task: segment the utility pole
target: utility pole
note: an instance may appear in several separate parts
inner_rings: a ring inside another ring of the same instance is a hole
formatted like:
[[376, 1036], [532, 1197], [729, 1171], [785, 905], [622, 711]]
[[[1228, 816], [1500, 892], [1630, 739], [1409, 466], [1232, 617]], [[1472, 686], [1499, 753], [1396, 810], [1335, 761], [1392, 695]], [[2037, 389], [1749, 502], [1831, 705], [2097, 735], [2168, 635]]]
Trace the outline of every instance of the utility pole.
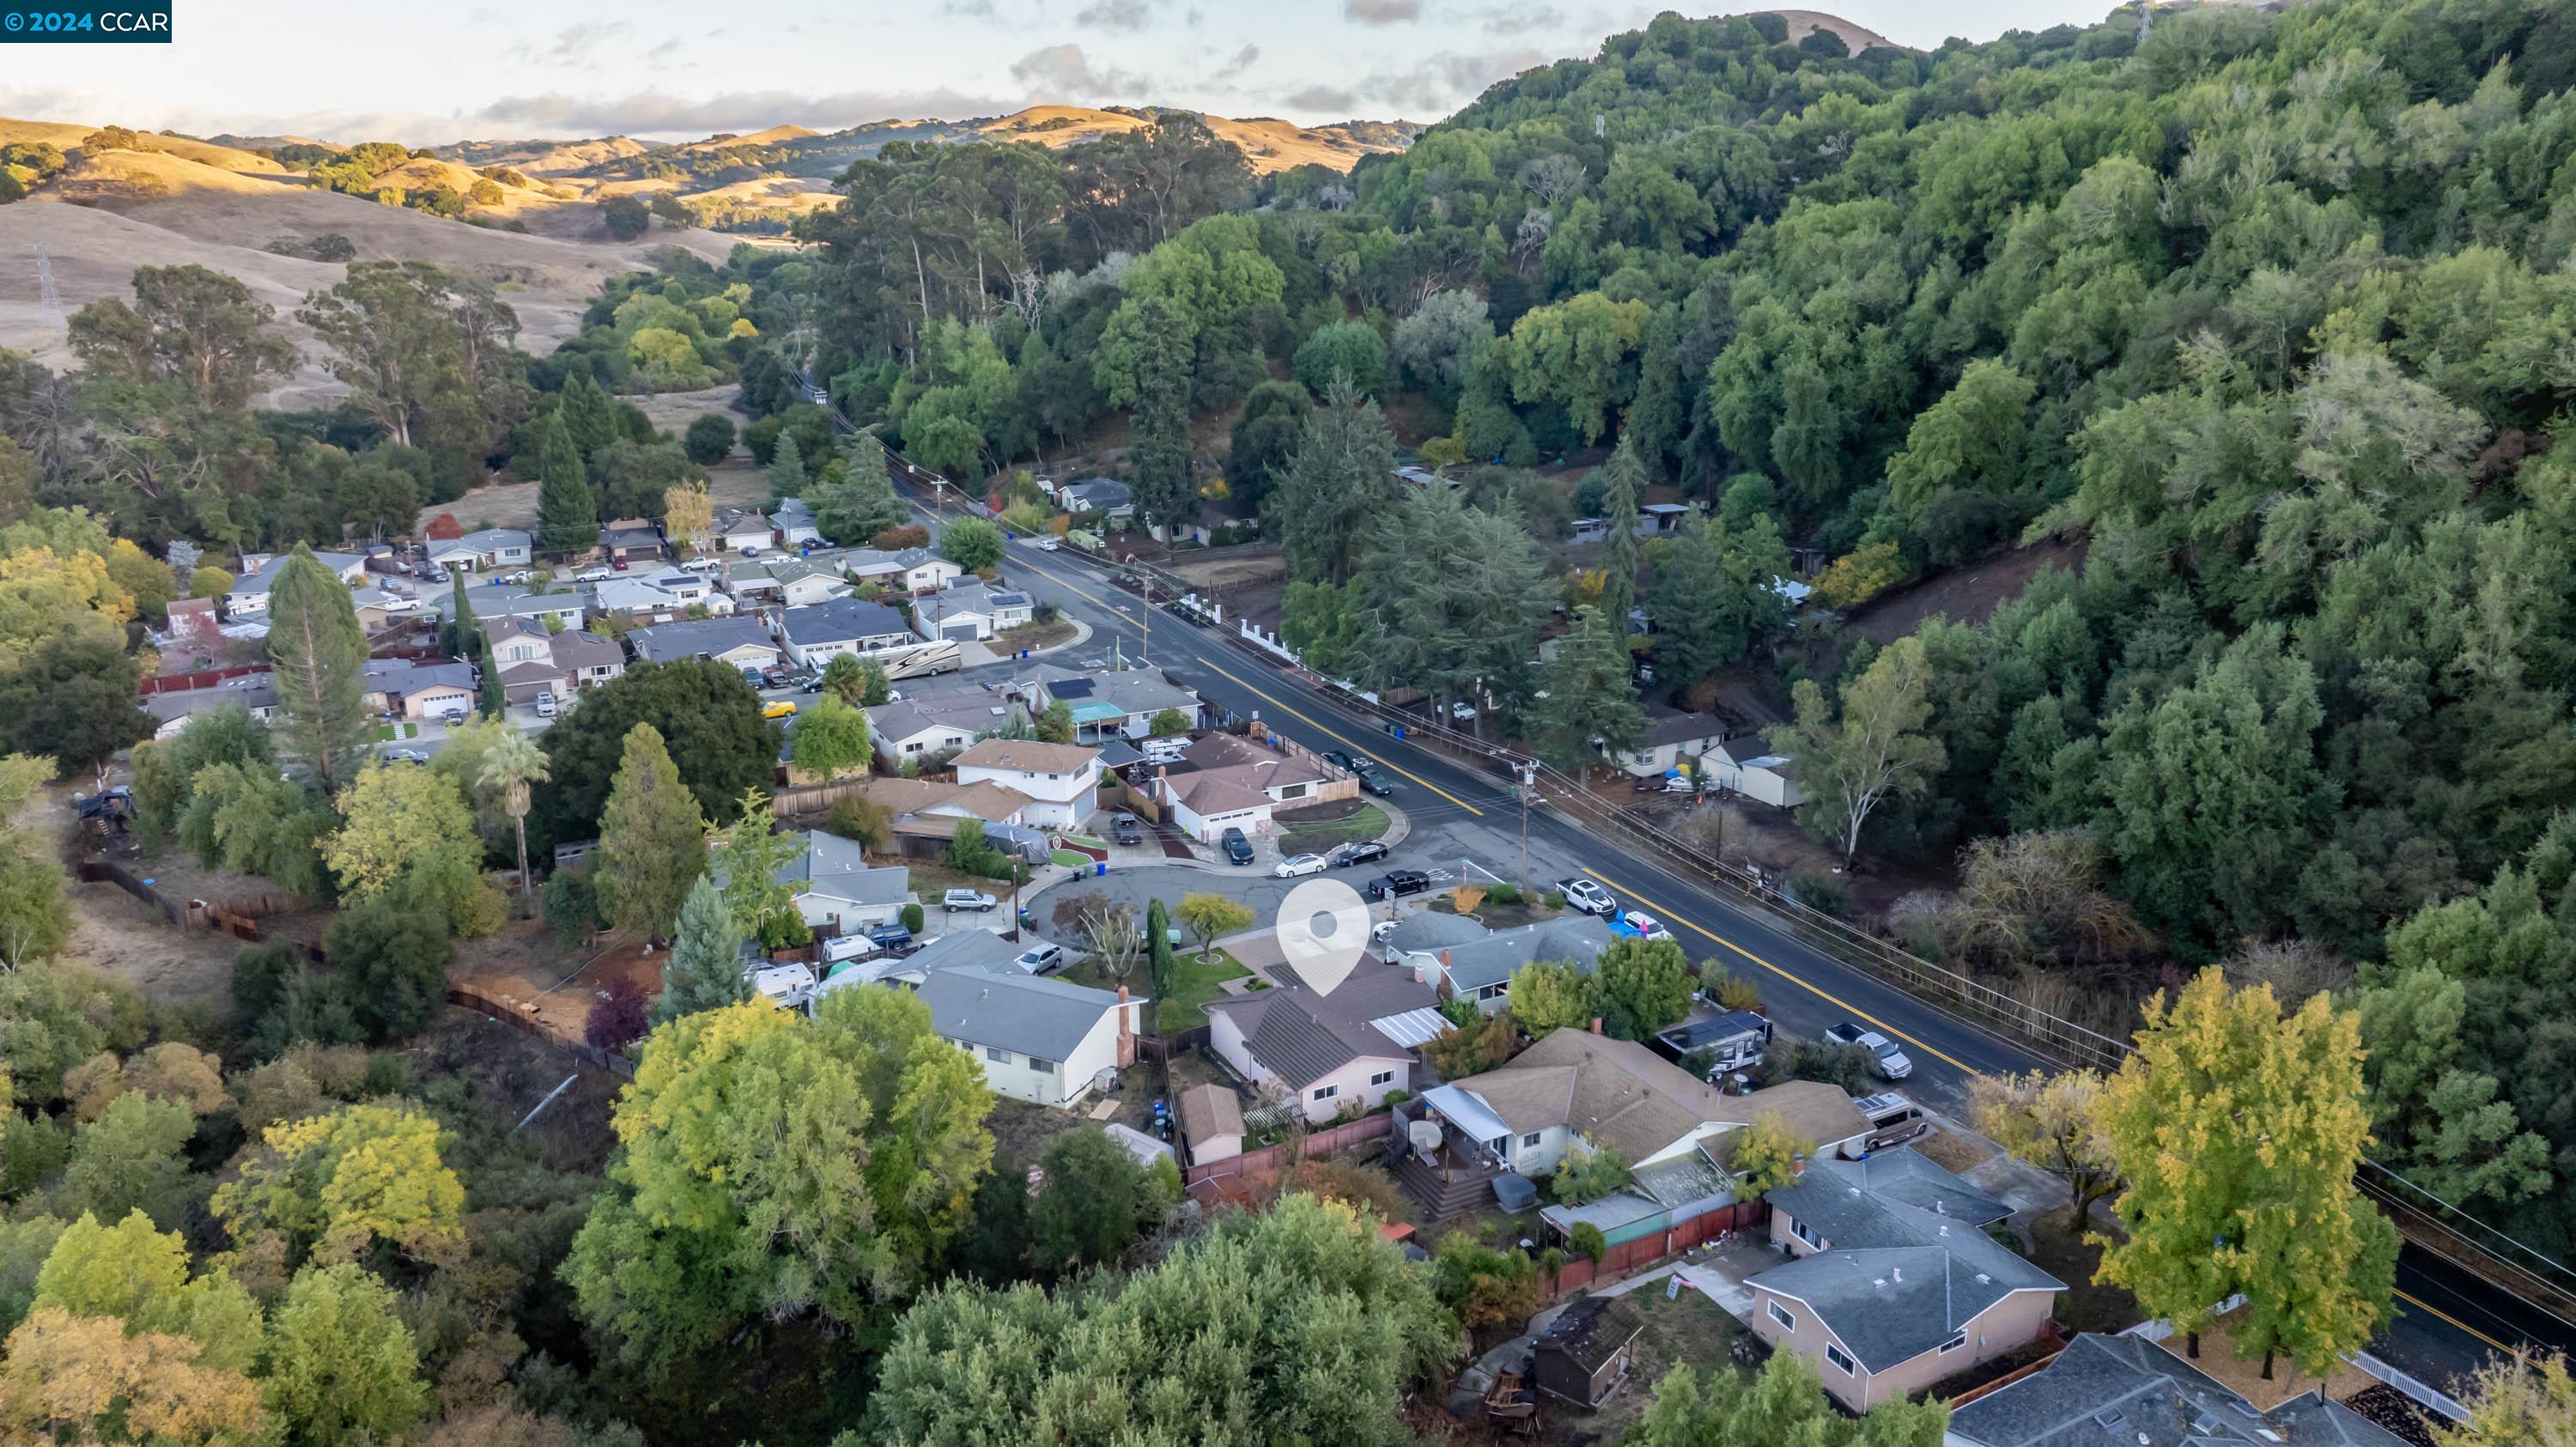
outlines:
[[1529, 811], [1535, 789], [1536, 766], [1534, 762], [1518, 766], [1520, 784], [1517, 790], [1520, 806], [1521, 840], [1521, 855], [1519, 875], [1519, 887], [1525, 899], [1529, 891], [1528, 873], [1529, 855]]
[[1150, 641], [1152, 610], [1151, 589], [1151, 575], [1143, 566], [1138, 565], [1138, 577], [1141, 591], [1143, 640], [1140, 650], [1140, 665], [1150, 666]]

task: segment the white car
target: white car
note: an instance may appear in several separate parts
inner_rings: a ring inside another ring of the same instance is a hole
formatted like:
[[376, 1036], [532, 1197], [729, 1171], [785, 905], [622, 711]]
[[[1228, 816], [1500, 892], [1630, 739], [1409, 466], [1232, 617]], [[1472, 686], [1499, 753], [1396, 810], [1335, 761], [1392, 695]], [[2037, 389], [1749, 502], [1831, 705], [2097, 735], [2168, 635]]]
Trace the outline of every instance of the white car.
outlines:
[[1617, 906], [1609, 891], [1592, 879], [1570, 878], [1559, 883], [1559, 890], [1569, 907], [1585, 914], [1606, 918], [1617, 912]]
[[1610, 918], [1610, 927], [1614, 936], [1641, 939], [1647, 941], [1669, 941], [1676, 938], [1669, 929], [1653, 916], [1640, 912], [1631, 911]]
[[1318, 854], [1304, 853], [1282, 859], [1274, 868], [1274, 877], [1288, 878], [1321, 873], [1327, 869], [1329, 862], [1325, 856]]
[[1452, 704], [1450, 711], [1451, 717], [1459, 722], [1471, 721], [1478, 716], [1477, 707], [1461, 700]]
[[609, 580], [615, 576], [615, 571], [611, 566], [601, 565], [578, 572], [573, 575], [573, 581], [583, 583], [592, 583]]
[[551, 691], [540, 691], [535, 700], [535, 705], [538, 717], [550, 720], [556, 716], [558, 709], [556, 698]]
[[1013, 962], [1015, 966], [1030, 975], [1039, 975], [1062, 967], [1067, 961], [1067, 952], [1064, 946], [1051, 943], [1043, 943], [1023, 952]]
[[1899, 1046], [1879, 1032], [1869, 1030], [1847, 1021], [1825, 1031], [1825, 1038], [1832, 1043], [1844, 1045], [1857, 1045], [1870, 1050], [1875, 1057], [1877, 1073], [1887, 1080], [1893, 1081], [1908, 1078], [1912, 1071], [1911, 1063]]
[[950, 913], [962, 911], [989, 912], [996, 908], [998, 899], [992, 894], [971, 889], [949, 889], [944, 894], [942, 903], [943, 911]]
[[1035, 540], [1035, 546], [1038, 550], [1052, 552], [1059, 551], [1062, 545], [1061, 540], [1053, 535], [1044, 535]]

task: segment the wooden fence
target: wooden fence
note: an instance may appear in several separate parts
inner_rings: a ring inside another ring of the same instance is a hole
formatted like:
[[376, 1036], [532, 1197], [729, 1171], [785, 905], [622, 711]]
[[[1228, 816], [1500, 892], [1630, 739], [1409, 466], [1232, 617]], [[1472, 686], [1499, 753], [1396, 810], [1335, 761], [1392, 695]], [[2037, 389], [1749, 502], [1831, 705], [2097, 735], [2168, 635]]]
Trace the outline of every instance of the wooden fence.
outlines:
[[169, 923], [184, 930], [201, 927], [215, 929], [252, 942], [264, 939], [259, 920], [293, 909], [301, 902], [294, 896], [271, 893], [220, 901], [177, 900], [165, 895], [148, 882], [112, 860], [89, 859], [79, 862], [75, 876], [83, 883], [110, 883], [161, 913]]
[[[1302, 1154], [1310, 1156], [1328, 1155], [1387, 1137], [1393, 1121], [1392, 1111], [1383, 1111], [1309, 1132], [1302, 1144]], [[1289, 1147], [1282, 1145], [1244, 1153], [1239, 1156], [1201, 1166], [1190, 1166], [1185, 1172], [1185, 1184], [1192, 1189], [1225, 1178], [1274, 1175], [1289, 1163]]]
[[245, 665], [177, 674], [167, 674], [141, 679], [137, 691], [144, 696], [167, 692], [178, 692], [215, 686], [228, 680], [272, 671], [265, 665]]
[[1569, 1259], [1550, 1282], [1550, 1295], [1564, 1295], [1586, 1289], [1597, 1280], [1616, 1279], [1631, 1275], [1663, 1260], [1719, 1239], [1724, 1233], [1748, 1233], [1768, 1220], [1770, 1212], [1766, 1201], [1739, 1202], [1674, 1225], [1662, 1231], [1609, 1247], [1599, 1261]]

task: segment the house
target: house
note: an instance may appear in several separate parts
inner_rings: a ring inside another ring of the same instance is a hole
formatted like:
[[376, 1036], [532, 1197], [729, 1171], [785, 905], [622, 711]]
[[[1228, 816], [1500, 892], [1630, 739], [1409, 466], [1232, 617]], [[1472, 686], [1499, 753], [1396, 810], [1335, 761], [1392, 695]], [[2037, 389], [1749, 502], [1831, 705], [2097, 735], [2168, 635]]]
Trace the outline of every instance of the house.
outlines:
[[913, 630], [925, 639], [982, 640], [1032, 621], [1035, 603], [1029, 593], [980, 582], [959, 583], [918, 600], [914, 606]]
[[576, 690], [596, 686], [622, 675], [626, 661], [623, 649], [612, 639], [585, 631], [567, 631], [551, 636], [551, 655], [552, 664]]
[[603, 580], [592, 586], [596, 607], [602, 615], [641, 625], [678, 621], [690, 617], [692, 610], [702, 610], [705, 616], [728, 617], [736, 611], [732, 596], [715, 590], [706, 578], [684, 569], [671, 569], [646, 576], [632, 576]]
[[[1488, 1016], [1505, 1008], [1513, 972], [1535, 961], [1566, 961], [1587, 975], [1597, 969], [1600, 956], [1613, 940], [1605, 922], [1590, 915], [1571, 915], [1500, 931], [1485, 932], [1471, 921], [1425, 913], [1405, 922], [1381, 948], [1389, 960], [1412, 970], [1444, 998], [1471, 999]], [[1399, 941], [1409, 927], [1435, 918], [1463, 923], [1478, 932], [1478, 937], [1422, 948], [1404, 949]]]
[[599, 529], [597, 546], [600, 557], [613, 564], [658, 561], [665, 557], [664, 541], [658, 527], [648, 519], [615, 519]]
[[724, 589], [735, 599], [737, 608], [778, 604], [783, 596], [783, 590], [767, 562], [756, 559], [747, 559], [726, 564]]
[[2142, 1336], [2082, 1333], [2038, 1371], [1953, 1406], [1944, 1442], [1959, 1447], [2113, 1447], [2135, 1442], [2157, 1447], [2230, 1447], [2234, 1444], [2314, 1443], [2322, 1447], [2397, 1447], [2405, 1440], [2318, 1391], [2309, 1391], [2263, 1412], [2174, 1352]]
[[1205, 1165], [1242, 1155], [1245, 1129], [1237, 1094], [1230, 1086], [1210, 1082], [1182, 1091], [1177, 1102], [1177, 1112], [1190, 1165]]
[[1705, 755], [1725, 742], [1728, 728], [1722, 720], [1707, 714], [1674, 711], [1650, 719], [1642, 748], [1617, 756], [1612, 762], [1633, 776], [1643, 778], [1667, 774], [1680, 767], [1685, 758]]
[[1570, 541], [1575, 544], [1600, 542], [1606, 538], [1608, 531], [1607, 520], [1600, 518], [1577, 518], [1570, 523], [1571, 536]]
[[773, 529], [769, 519], [753, 509], [725, 508], [713, 513], [709, 535], [712, 548], [725, 553], [757, 552], [769, 547], [773, 539]]
[[1168, 711], [1179, 714], [1188, 730], [1196, 730], [1202, 722], [1203, 704], [1195, 690], [1168, 678], [1161, 670], [1145, 668], [1078, 670], [1040, 663], [1010, 687], [1039, 712], [1060, 699], [1072, 710], [1078, 742], [1100, 742], [1118, 738], [1139, 739], [1151, 736], [1154, 720]]
[[182, 671], [185, 664], [201, 659], [209, 662], [224, 655], [225, 646], [216, 599], [210, 598], [172, 599], [167, 606], [167, 625], [160, 648], [165, 672]]
[[271, 721], [278, 707], [278, 697], [271, 672], [263, 669], [201, 688], [164, 691], [144, 695], [137, 701], [144, 712], [159, 721], [154, 737], [165, 741], [181, 732], [194, 718], [229, 705], [241, 705], [263, 723]]
[[1537, 1390], [1588, 1408], [1598, 1406], [1625, 1382], [1635, 1342], [1643, 1330], [1643, 1321], [1621, 1296], [1590, 1295], [1569, 1304], [1538, 1336], [1532, 1348], [1531, 1379]]
[[1714, 787], [1728, 789], [1754, 801], [1790, 809], [1805, 802], [1807, 796], [1794, 773], [1794, 756], [1776, 752], [1758, 736], [1728, 740], [1702, 757], [1703, 777]]
[[506, 567], [526, 567], [532, 560], [532, 535], [521, 529], [493, 528], [462, 534], [452, 539], [430, 543], [427, 552], [428, 561], [443, 567], [472, 572], [481, 572]]
[[909, 697], [865, 709], [877, 753], [897, 768], [905, 758], [924, 758], [965, 749], [979, 739], [1002, 731], [1024, 716], [1011, 701], [981, 686], [972, 685]]
[[900, 613], [883, 605], [846, 597], [821, 605], [783, 610], [778, 619], [778, 634], [789, 656], [802, 666], [818, 669], [840, 654], [867, 655], [912, 644], [913, 634]]
[[374, 587], [363, 587], [351, 591], [352, 606], [363, 631], [373, 635], [399, 619], [422, 614], [426, 607], [415, 595], [400, 593], [390, 593]]
[[1248, 834], [1269, 827], [1274, 809], [1313, 801], [1330, 778], [1322, 765], [1301, 755], [1274, 750], [1230, 734], [1206, 734], [1191, 744], [1182, 757], [1181, 772], [1159, 771], [1151, 786], [1156, 799], [1169, 807], [1173, 824], [1204, 842], [1214, 842], [1228, 828], [1240, 828]]
[[1049, 1106], [1068, 1106], [1086, 1095], [1105, 1072], [1135, 1065], [1144, 1001], [1122, 985], [1114, 993], [1058, 980], [1023, 975], [1005, 963], [999, 969], [957, 966], [929, 970], [919, 988], [919, 997], [930, 1009], [934, 1029], [979, 1061], [987, 1085], [997, 1093]]
[[778, 503], [768, 518], [779, 546], [791, 549], [823, 541], [811, 505], [801, 498], [789, 498]]
[[919, 596], [944, 590], [964, 574], [956, 564], [924, 548], [916, 547], [893, 551], [851, 549], [842, 560], [843, 572], [861, 582], [876, 582], [890, 591]]
[[504, 616], [481, 621], [487, 663], [505, 668], [537, 662], [551, 662], [554, 634], [539, 624], [519, 618]]
[[819, 605], [848, 594], [849, 586], [837, 571], [808, 560], [782, 557], [769, 563], [766, 570], [772, 580], [777, 601], [788, 607], [806, 607]]
[[1284, 1091], [1301, 1103], [1309, 1121], [1320, 1123], [1377, 1109], [1391, 1092], [1412, 1090], [1416, 1082], [1414, 1050], [1447, 1028], [1432, 992], [1407, 971], [1363, 961], [1329, 995], [1315, 991], [1285, 964], [1265, 970], [1275, 987], [1208, 1003], [1212, 1048], [1246, 1079]]
[[1126, 483], [1104, 477], [1096, 477], [1061, 487], [1057, 495], [1058, 504], [1068, 513], [1101, 512], [1113, 524], [1132, 519], [1134, 502], [1132, 490]]
[[857, 933], [896, 921], [904, 905], [914, 903], [907, 868], [869, 866], [858, 843], [827, 833], [807, 830], [799, 856], [780, 868], [775, 879], [795, 889], [795, 902], [806, 923], [819, 933]]
[[466, 663], [422, 663], [407, 659], [369, 660], [363, 665], [361, 687], [370, 707], [381, 713], [396, 714], [415, 720], [440, 717], [458, 709], [472, 711], [478, 703], [474, 668]]
[[1674, 503], [1652, 503], [1640, 507], [1634, 526], [1636, 534], [1642, 537], [1669, 535], [1679, 531], [1682, 521], [1695, 511], [1690, 505]]
[[1032, 800], [1013, 789], [994, 783], [959, 784], [900, 778], [872, 778], [865, 782], [864, 796], [871, 802], [885, 808], [899, 831], [907, 821], [975, 818], [988, 825], [1020, 825]]
[[1031, 798], [1025, 822], [1042, 827], [1076, 828], [1097, 809], [1097, 788], [1101, 775], [1095, 748], [992, 737], [975, 744], [956, 757], [952, 764], [959, 784], [990, 782], [1011, 788]]
[[[222, 597], [226, 617], [237, 618], [265, 614], [269, 606], [269, 594], [290, 555], [276, 555], [259, 559], [259, 565], [247, 571], [230, 586]], [[316, 551], [313, 556], [349, 586], [358, 586], [366, 576], [365, 557], [361, 554]]]
[[536, 593], [515, 585], [486, 585], [467, 589], [464, 598], [478, 621], [504, 617], [516, 617], [541, 624], [550, 617], [564, 629], [578, 629], [585, 625], [590, 606], [582, 593], [571, 591]]
[[1815, 1159], [1792, 1184], [1769, 1191], [1771, 1240], [1792, 1259], [1745, 1279], [1755, 1298], [1749, 1321], [1756, 1335], [1777, 1349], [1795, 1350], [1816, 1363], [1830, 1395], [1855, 1412], [1926, 1388], [1980, 1363], [2015, 1350], [2041, 1335], [2064, 1283], [1994, 1241], [1982, 1228], [2012, 1211], [1911, 1149], [1902, 1148], [1860, 1161]]
[[777, 666], [782, 653], [774, 637], [753, 618], [736, 617], [675, 622], [638, 629], [626, 636], [638, 660], [659, 662], [672, 659], [707, 658], [736, 668]]

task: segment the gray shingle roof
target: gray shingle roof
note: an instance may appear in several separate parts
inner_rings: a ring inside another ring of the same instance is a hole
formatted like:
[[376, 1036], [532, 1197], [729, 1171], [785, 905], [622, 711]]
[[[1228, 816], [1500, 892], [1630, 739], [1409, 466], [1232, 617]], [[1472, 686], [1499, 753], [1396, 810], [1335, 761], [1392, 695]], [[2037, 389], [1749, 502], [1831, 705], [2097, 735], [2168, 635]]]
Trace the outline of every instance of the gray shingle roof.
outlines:
[[932, 1012], [934, 1028], [944, 1036], [1058, 1062], [1066, 1060], [1102, 1017], [1121, 1003], [1115, 994], [1048, 978], [1011, 975], [967, 966], [932, 970], [917, 993]]
[[2169, 1351], [2142, 1338], [2082, 1333], [2043, 1370], [1954, 1409], [1949, 1424], [1950, 1440], [1982, 1447], [2175, 1447], [2287, 1441], [2333, 1447], [2395, 1447], [2403, 1440], [2352, 1411], [2311, 1392], [2259, 1415], [2237, 1395]]
[[1516, 969], [1537, 960], [1570, 961], [1584, 974], [1592, 973], [1612, 938], [1604, 922], [1590, 915], [1572, 915], [1490, 934], [1450, 946], [1447, 968], [1453, 989], [1462, 994], [1507, 982]]
[[746, 644], [776, 651], [778, 644], [756, 620], [744, 616], [672, 622], [636, 630], [627, 635], [640, 658], [654, 661], [719, 654]]
[[850, 597], [823, 604], [787, 609], [780, 616], [782, 630], [789, 641], [801, 647], [846, 642], [887, 635], [910, 635], [910, 630], [900, 614], [882, 605]]
[[911, 901], [908, 869], [900, 867], [878, 867], [868, 864], [858, 843], [820, 831], [807, 831], [803, 853], [780, 868], [775, 877], [777, 882], [860, 904], [897, 904]]

